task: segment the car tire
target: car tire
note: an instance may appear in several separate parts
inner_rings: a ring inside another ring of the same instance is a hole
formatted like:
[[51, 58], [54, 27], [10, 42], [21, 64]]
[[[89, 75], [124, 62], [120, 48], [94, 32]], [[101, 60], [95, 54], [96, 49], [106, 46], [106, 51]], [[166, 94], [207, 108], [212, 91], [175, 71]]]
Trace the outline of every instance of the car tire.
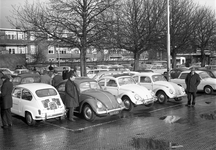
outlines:
[[210, 86], [208, 85], [204, 87], [204, 90], [205, 94], [212, 94], [213, 92], [213, 88]]
[[165, 92], [163, 91], [159, 91], [156, 93], [157, 99], [157, 101], [161, 104], [165, 104], [167, 102], [168, 98]]
[[122, 100], [125, 106], [125, 110], [128, 111], [133, 111], [134, 107], [134, 105], [131, 101], [129, 97], [125, 96], [122, 98]]
[[96, 114], [95, 113], [89, 104], [86, 104], [83, 109], [83, 114], [84, 118], [88, 121], [92, 121], [93, 122], [96, 118]]
[[27, 124], [31, 126], [34, 125], [35, 125], [35, 121], [32, 116], [30, 112], [26, 112], [25, 115], [25, 119]]

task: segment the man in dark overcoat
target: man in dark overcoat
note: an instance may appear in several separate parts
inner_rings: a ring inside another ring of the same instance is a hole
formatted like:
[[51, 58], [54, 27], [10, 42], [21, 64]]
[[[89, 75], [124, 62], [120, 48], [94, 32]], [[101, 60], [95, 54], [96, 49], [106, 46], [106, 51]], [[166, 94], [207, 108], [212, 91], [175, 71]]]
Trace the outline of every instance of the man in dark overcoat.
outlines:
[[13, 85], [11, 81], [10, 83], [10, 78], [7, 76], [5, 75], [0, 78], [3, 80], [3, 83], [1, 87], [1, 95], [0, 100], [1, 114], [2, 126], [3, 124], [2, 128], [4, 128], [2, 129], [7, 128], [12, 126], [11, 107], [12, 109], [12, 95]]
[[62, 76], [63, 80], [66, 80], [67, 79], [67, 75], [68, 71], [67, 72], [66, 67], [63, 67]]
[[68, 119], [68, 120], [72, 121], [76, 121], [74, 119], [74, 109], [79, 106], [79, 94], [76, 84], [74, 83], [75, 77], [75, 75], [71, 74], [70, 78], [67, 81], [65, 85], [65, 99], [64, 104], [65, 102], [66, 109], [68, 109], [67, 115]]
[[[195, 101], [197, 89], [197, 87], [199, 84], [201, 79], [200, 78], [198, 74], [196, 73], [194, 68], [192, 68], [190, 73], [187, 75], [185, 80], [186, 86], [186, 90], [188, 102], [186, 105], [187, 106], [194, 106], [195, 105]], [[191, 104], [191, 98], [192, 100], [192, 105]]]

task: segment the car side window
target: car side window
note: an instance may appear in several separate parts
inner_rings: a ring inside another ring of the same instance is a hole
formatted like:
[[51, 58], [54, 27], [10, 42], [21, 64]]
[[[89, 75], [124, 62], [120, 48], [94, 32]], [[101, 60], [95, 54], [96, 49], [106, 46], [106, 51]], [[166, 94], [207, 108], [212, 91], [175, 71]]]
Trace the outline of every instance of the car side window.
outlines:
[[101, 87], [105, 86], [105, 79], [101, 79], [98, 83]]
[[140, 82], [143, 83], [151, 83], [151, 79], [148, 77], [143, 76], [140, 78]]
[[32, 95], [30, 91], [26, 89], [23, 89], [22, 92], [22, 99], [25, 100], [31, 101], [32, 99]]
[[65, 84], [61, 84], [58, 88], [58, 91], [64, 92], [65, 90]]
[[189, 73], [183, 73], [180, 75], [180, 79], [185, 79], [188, 74]]
[[134, 76], [133, 78], [137, 84], [138, 81], [138, 76]]
[[107, 82], [107, 86], [113, 87], [117, 87], [117, 84], [115, 80], [111, 79]]
[[13, 91], [12, 96], [16, 98], [21, 98], [21, 89], [19, 88], [15, 88]]

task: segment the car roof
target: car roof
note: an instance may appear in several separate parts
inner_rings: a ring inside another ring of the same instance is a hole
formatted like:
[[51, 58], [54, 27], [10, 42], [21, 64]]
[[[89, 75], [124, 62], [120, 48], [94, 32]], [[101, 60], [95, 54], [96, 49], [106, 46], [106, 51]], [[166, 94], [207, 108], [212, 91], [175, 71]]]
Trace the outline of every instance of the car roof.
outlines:
[[29, 77], [40, 77], [40, 75], [39, 74], [31, 73], [26, 73], [24, 74], [20, 74], [13, 77], [22, 77], [20, 78]]
[[[78, 85], [83, 82], [96, 82], [96, 80], [86, 77], [76, 77], [74, 82]], [[66, 80], [64, 80], [60, 83], [64, 83], [67, 82], [67, 78]]]
[[42, 83], [28, 83], [24, 84], [20, 84], [15, 86], [16, 87], [20, 87], [25, 88], [36, 91], [36, 90], [40, 89], [53, 88], [54, 88], [54, 87], [48, 84]]
[[[192, 71], [190, 70], [185, 70], [187, 71], [183, 71], [180, 73], [190, 73]], [[206, 71], [196, 70], [194, 71], [199, 74], [199, 73], [204, 72]]]
[[148, 76], [157, 75], [163, 75], [159, 73], [149, 72], [141, 72], [136, 74], [137, 75], [144, 75]]

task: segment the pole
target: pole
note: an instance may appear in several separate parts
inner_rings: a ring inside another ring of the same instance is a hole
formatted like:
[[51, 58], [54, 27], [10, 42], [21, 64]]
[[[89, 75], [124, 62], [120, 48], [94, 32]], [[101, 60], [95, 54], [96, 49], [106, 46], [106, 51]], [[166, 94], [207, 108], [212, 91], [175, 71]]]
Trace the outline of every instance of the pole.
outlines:
[[58, 46], [58, 65], [60, 68], [60, 54], [59, 43]]
[[170, 62], [171, 64], [170, 59], [170, 13], [169, 0], [167, 0], [167, 78], [169, 82], [170, 78], [170, 65], [171, 67]]

